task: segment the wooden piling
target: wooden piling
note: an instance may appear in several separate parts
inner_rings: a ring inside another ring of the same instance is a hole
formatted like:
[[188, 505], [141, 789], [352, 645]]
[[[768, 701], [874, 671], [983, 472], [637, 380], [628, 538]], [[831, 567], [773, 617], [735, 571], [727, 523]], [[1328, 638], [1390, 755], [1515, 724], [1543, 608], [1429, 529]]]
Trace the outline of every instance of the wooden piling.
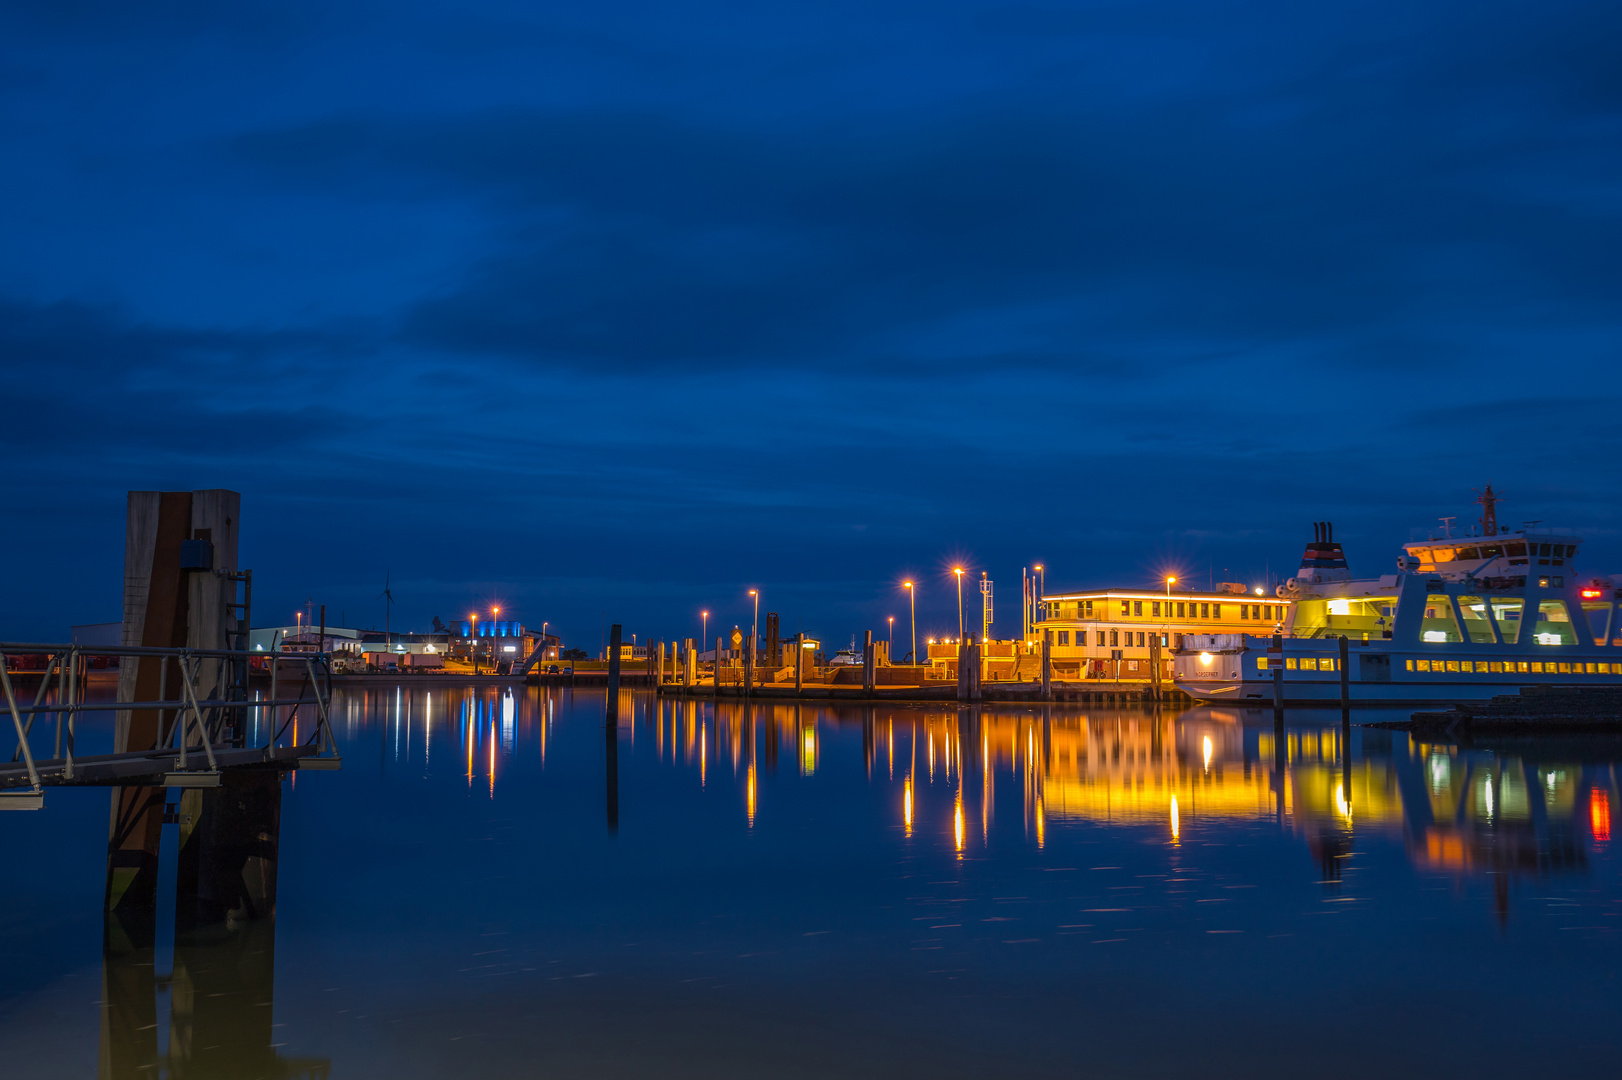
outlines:
[[1052, 630], [1047, 628], [1043, 632], [1041, 663], [1041, 693], [1044, 701], [1053, 701], [1053, 694], [1051, 680], [1052, 667], [1051, 662]]
[[802, 692], [804, 667], [804, 633], [800, 632], [796, 636], [795, 661], [795, 691], [797, 696]]
[[1347, 636], [1341, 635], [1338, 641], [1340, 688], [1340, 702], [1343, 710], [1348, 709], [1350, 703], [1349, 686], [1349, 642]]
[[875, 661], [872, 630], [864, 631], [863, 681], [864, 691], [870, 695], [874, 692], [875, 685]]
[[719, 636], [716, 639], [716, 645], [714, 657], [713, 674], [715, 693], [718, 699], [720, 694], [723, 645], [723, 638]]
[[606, 715], [610, 721], [617, 721], [617, 716], [621, 669], [622, 624], [613, 624], [610, 629], [608, 667], [608, 679]]

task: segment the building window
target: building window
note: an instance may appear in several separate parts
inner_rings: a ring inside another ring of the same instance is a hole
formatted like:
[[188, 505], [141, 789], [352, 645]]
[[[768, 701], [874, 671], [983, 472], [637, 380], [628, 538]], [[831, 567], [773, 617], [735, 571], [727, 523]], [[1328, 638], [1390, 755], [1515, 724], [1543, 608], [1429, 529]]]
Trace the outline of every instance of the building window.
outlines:
[[1221, 604], [1212, 604], [1212, 618], [1217, 619], [1222, 618], [1221, 609]]
[[1105, 631], [1097, 631], [1097, 638], [1096, 642], [1097, 646], [1102, 647], [1106, 644], [1106, 638]]
[[1146, 632], [1137, 632], [1137, 646], [1140, 648], [1146, 647], [1145, 639], [1146, 637]]
[[1159, 601], [1151, 603], [1151, 613], [1153, 617], [1161, 617], [1161, 605]]
[[1124, 600], [1120, 602], [1120, 613], [1122, 617], [1127, 617], [1130, 613], [1130, 602]]
[[1239, 618], [1243, 620], [1248, 618], [1248, 611], [1249, 609], [1247, 605], [1240, 605], [1240, 611]]
[[1168, 646], [1168, 639], [1169, 635], [1165, 633], [1159, 634], [1160, 644], [1163, 648]]
[[1061, 629], [1058, 633], [1058, 639], [1057, 644], [1062, 645], [1069, 645], [1069, 632]]
[[1143, 616], [1143, 604], [1140, 600], [1133, 602], [1133, 615], [1139, 617]]
[[1114, 630], [1109, 631], [1110, 637], [1110, 645], [1113, 647], [1118, 646], [1118, 631]]
[[1089, 618], [1093, 617], [1094, 613], [1094, 602], [1091, 600], [1087, 600], [1084, 605], [1085, 611], [1085, 616]]
[[1176, 602], [1176, 617], [1181, 618], [1185, 617], [1185, 604], [1182, 602]]

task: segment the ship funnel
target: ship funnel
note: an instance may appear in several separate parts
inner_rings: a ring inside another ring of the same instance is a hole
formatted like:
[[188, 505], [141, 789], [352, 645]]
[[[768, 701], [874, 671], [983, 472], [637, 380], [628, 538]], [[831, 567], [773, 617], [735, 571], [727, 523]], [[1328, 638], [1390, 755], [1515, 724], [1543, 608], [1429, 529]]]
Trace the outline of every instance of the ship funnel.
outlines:
[[1314, 522], [1314, 540], [1306, 546], [1298, 575], [1279, 588], [1280, 595], [1296, 595], [1314, 585], [1351, 580], [1351, 576], [1342, 548], [1333, 538], [1333, 526], [1331, 521]]

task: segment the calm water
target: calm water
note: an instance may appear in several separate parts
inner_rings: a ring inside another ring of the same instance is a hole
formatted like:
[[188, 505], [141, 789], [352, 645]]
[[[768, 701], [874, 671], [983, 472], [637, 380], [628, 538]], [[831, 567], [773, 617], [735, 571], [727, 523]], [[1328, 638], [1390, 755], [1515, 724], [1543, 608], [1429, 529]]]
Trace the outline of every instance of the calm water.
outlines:
[[1269, 714], [1202, 709], [1164, 714], [1088, 708], [950, 710], [696, 706], [625, 693], [617, 730], [618, 814], [610, 808], [601, 692], [452, 690], [343, 692], [334, 706], [344, 771], [299, 774], [284, 787], [279, 913], [274, 923], [177, 942], [162, 932], [155, 960], [103, 964], [101, 907], [107, 792], [52, 791], [44, 813], [0, 815], [0, 1052], [8, 1076], [437, 1077], [482, 1076], [1195, 1076], [1540, 1075], [1615, 1067], [1620, 884], [1610, 834], [1619, 744], [1589, 741], [1429, 746], [1381, 729], [1341, 729], [1337, 713], [1293, 713], [1281, 746]]

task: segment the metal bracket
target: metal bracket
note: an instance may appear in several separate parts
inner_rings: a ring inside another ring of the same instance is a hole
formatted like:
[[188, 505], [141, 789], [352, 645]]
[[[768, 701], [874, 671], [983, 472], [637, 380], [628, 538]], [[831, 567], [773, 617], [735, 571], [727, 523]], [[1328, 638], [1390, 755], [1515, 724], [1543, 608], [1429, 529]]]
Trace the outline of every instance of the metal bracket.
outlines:
[[13, 810], [43, 810], [44, 791], [23, 790], [21, 791], [0, 791], [0, 811]]
[[341, 757], [307, 757], [297, 759], [297, 767], [302, 770], [337, 771], [341, 769]]
[[186, 771], [184, 772], [170, 772], [164, 775], [164, 786], [179, 788], [213, 788], [221, 786], [222, 774], [216, 771]]

